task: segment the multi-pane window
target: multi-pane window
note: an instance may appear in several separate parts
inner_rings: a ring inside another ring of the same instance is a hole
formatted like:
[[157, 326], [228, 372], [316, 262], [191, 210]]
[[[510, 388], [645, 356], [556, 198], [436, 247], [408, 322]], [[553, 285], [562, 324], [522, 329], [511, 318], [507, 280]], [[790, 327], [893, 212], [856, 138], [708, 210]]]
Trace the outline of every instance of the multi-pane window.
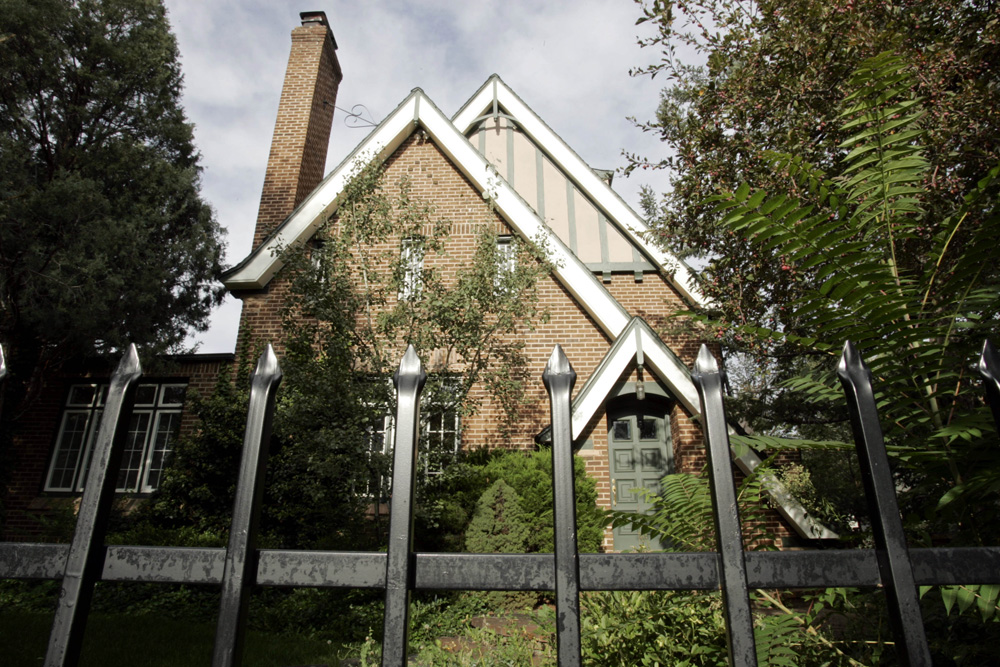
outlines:
[[507, 289], [506, 282], [510, 276], [514, 273], [516, 266], [516, 249], [512, 236], [498, 236], [496, 243], [496, 251], [497, 269], [495, 281], [495, 286], [498, 291], [502, 293]]
[[[446, 466], [457, 457], [461, 441], [461, 421], [457, 407], [437, 405], [428, 401], [421, 407], [421, 421], [420, 440], [418, 446], [418, 471], [425, 475], [434, 475], [441, 474]], [[394, 416], [388, 409], [383, 415], [378, 417], [369, 428], [369, 449], [374, 454], [392, 455], [394, 440]], [[388, 497], [390, 480], [387, 478], [373, 479], [369, 485], [368, 495], [374, 495], [377, 488], [382, 497]]]
[[[116, 485], [118, 491], [147, 493], [155, 490], [159, 485], [163, 470], [178, 435], [186, 385], [182, 383], [141, 384], [137, 389], [135, 405], [128, 427], [121, 466], [119, 470]], [[45, 491], [64, 492], [77, 492], [82, 491], [90, 465], [107, 395], [108, 385], [95, 383], [71, 385], [62, 415], [59, 431], [45, 486]]]
[[368, 444], [370, 453], [371, 475], [367, 485], [366, 495], [373, 498], [384, 499], [388, 498], [391, 490], [390, 477], [381, 473], [387, 470], [390, 462], [383, 458], [391, 455], [394, 438], [393, 425], [394, 421], [392, 415], [386, 411], [376, 415], [368, 428]]
[[403, 239], [401, 249], [401, 263], [402, 279], [400, 285], [399, 300], [410, 300], [418, 297], [422, 286], [423, 252], [423, 247], [418, 239]]
[[448, 463], [454, 460], [458, 452], [460, 444], [460, 419], [458, 411], [452, 407], [433, 410], [434, 406], [429, 406], [428, 413], [422, 420], [422, 446], [419, 450], [419, 463], [425, 474], [432, 475], [441, 474]]

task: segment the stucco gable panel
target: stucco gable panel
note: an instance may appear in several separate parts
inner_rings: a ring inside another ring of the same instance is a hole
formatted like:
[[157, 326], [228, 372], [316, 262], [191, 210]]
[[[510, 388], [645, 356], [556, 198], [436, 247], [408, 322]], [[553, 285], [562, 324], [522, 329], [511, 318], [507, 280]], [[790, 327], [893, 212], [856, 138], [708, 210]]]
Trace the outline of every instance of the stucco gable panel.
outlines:
[[690, 304], [703, 305], [708, 304], [697, 286], [696, 278], [692, 270], [678, 258], [646, 240], [645, 236], [649, 230], [645, 223], [620, 197], [615, 191], [594, 172], [578, 154], [574, 151], [526, 104], [496, 75], [494, 74], [453, 118], [454, 125], [464, 133], [469, 133], [477, 119], [492, 112], [495, 102], [516, 120], [519, 127], [550, 155], [553, 161], [598, 207], [632, 243], [643, 250], [665, 274], [673, 285]]

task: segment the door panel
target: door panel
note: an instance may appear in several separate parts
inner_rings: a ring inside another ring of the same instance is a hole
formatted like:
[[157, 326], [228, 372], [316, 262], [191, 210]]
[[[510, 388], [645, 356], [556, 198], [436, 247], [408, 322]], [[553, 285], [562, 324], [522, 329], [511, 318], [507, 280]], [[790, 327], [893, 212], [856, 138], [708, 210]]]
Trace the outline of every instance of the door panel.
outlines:
[[[662, 477], [674, 471], [667, 409], [650, 401], [631, 401], [616, 406], [609, 412], [608, 441], [612, 494], [612, 509], [626, 512], [647, 513], [652, 509], [646, 493], [658, 494]], [[614, 529], [615, 551], [626, 551], [640, 548], [656, 550], [662, 548], [657, 541], [643, 536], [630, 525]]]

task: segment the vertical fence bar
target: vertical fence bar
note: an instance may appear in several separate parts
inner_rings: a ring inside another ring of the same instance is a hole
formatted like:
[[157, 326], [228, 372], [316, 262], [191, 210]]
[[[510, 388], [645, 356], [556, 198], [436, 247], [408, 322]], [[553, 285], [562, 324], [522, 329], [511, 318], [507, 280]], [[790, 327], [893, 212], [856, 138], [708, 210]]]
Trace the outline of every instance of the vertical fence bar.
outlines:
[[46, 667], [67, 667], [78, 664], [86, 624], [94, 587], [103, 569], [105, 535], [132, 411], [137, 383], [141, 375], [141, 368], [135, 346], [131, 344], [112, 377], [95, 446], [86, 480], [75, 529], [69, 552], [44, 663]]
[[410, 344], [393, 378], [397, 393], [397, 409], [393, 463], [392, 492], [390, 502], [389, 540], [386, 565], [385, 601], [382, 667], [403, 667], [407, 662], [409, 598], [412, 584], [413, 512], [416, 463], [419, 432], [419, 399], [427, 377], [414, 348]]
[[901, 662], [906, 665], [931, 667], [931, 661], [901, 518], [872, 386], [872, 375], [854, 345], [849, 341], [845, 344], [838, 372], [847, 400], [873, 530], [881, 582], [886, 592], [889, 616]]
[[246, 428], [238, 478], [228, 545], [225, 558], [219, 616], [213, 652], [213, 667], [236, 667], [241, 664], [246, 626], [246, 618], [251, 589], [256, 578], [257, 558], [256, 544], [264, 482], [264, 473], [267, 459], [275, 405], [275, 395], [282, 378], [282, 372], [272, 347], [269, 343], [258, 361], [252, 380]]
[[557, 621], [557, 645], [559, 666], [580, 666], [581, 660], [579, 581], [579, 558], [577, 548], [577, 532], [572, 443], [570, 398], [576, 379], [576, 375], [561, 347], [556, 344], [542, 376], [550, 401], [552, 431], [555, 585]]
[[725, 611], [727, 618], [727, 641], [732, 667], [756, 667], [757, 661], [752, 615], [750, 610], [747, 574], [735, 485], [732, 469], [728, 428], [722, 391], [722, 377], [716, 360], [706, 345], [701, 346], [692, 377], [700, 397], [707, 455], [711, 474], [710, 478], [718, 547], [722, 569], [720, 576]]
[[4, 400], [3, 389], [3, 381], [7, 374], [7, 370], [4, 353], [3, 346], [0, 344], [0, 417], [2, 417]]
[[984, 344], [979, 364], [979, 371], [984, 379], [986, 396], [991, 409], [998, 433], [1000, 435], [1000, 354], [992, 343], [988, 339]]

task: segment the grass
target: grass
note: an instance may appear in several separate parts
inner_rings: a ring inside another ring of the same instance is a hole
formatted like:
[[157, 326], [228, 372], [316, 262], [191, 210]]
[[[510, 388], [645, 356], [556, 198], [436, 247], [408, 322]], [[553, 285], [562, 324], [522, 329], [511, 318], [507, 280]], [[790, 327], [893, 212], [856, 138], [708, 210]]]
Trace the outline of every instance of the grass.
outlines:
[[[211, 664], [215, 623], [196, 623], [149, 615], [92, 614], [88, 622], [81, 662], [82, 667], [190, 667]], [[248, 667], [281, 667], [291, 665], [338, 665], [343, 652], [342, 645], [287, 634], [277, 635], [249, 631], [243, 664]], [[0, 644], [3, 648], [2, 664], [6, 667], [37, 667], [43, 663], [52, 619], [52, 614], [0, 610]]]

